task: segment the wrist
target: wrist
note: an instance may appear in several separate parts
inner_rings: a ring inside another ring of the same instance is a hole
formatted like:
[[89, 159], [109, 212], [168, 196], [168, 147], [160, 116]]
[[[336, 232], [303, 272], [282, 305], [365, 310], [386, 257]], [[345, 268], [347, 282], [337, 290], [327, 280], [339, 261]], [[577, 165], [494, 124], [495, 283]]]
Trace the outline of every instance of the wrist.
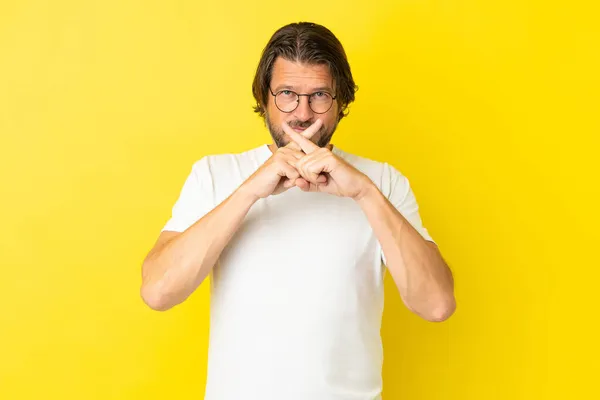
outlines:
[[234, 192], [233, 196], [241, 202], [250, 206], [252, 205], [260, 199], [260, 196], [258, 196], [248, 187], [248, 183], [245, 182]]
[[358, 203], [361, 204], [368, 201], [375, 195], [380, 192], [375, 184], [366, 176], [364, 176], [364, 182], [362, 186], [357, 195], [352, 198]]

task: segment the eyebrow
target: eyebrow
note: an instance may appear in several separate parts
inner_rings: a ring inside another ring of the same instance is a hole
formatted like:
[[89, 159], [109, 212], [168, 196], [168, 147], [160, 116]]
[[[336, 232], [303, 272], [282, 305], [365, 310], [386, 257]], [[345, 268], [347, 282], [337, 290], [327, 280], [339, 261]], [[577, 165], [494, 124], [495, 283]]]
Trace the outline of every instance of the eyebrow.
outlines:
[[[328, 86], [321, 86], [319, 87], [313, 88], [311, 93], [313, 93], [321, 91], [326, 91], [332, 94], [333, 90]], [[275, 88], [274, 92], [277, 92], [281, 90], [289, 90], [296, 91], [296, 90], [293, 86], [287, 85], [280, 85]]]

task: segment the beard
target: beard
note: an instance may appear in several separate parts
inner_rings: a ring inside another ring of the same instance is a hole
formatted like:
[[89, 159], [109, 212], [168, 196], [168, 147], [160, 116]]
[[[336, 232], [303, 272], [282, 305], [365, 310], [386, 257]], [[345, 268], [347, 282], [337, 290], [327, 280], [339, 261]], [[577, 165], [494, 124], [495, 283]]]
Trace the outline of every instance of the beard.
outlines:
[[[278, 148], [285, 147], [291, 140], [281, 128], [275, 126], [271, 121], [268, 112], [265, 115], [265, 122], [268, 129], [274, 142]], [[319, 130], [314, 134], [310, 140], [318, 146], [320, 147], [324, 147], [328, 145], [337, 127], [337, 120], [332, 127], [328, 127], [323, 124]], [[316, 121], [312, 120], [302, 122], [298, 120], [288, 122], [288, 125], [293, 128], [298, 127], [307, 128]]]

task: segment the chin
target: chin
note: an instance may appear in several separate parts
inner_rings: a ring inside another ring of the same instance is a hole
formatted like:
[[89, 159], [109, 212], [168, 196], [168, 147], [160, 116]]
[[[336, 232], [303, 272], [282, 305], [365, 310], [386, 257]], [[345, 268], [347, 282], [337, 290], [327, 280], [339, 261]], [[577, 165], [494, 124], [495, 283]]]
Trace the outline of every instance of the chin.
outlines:
[[289, 140], [287, 141], [276, 138], [273, 138], [273, 140], [276, 146], [279, 148], [287, 146], [289, 144]]

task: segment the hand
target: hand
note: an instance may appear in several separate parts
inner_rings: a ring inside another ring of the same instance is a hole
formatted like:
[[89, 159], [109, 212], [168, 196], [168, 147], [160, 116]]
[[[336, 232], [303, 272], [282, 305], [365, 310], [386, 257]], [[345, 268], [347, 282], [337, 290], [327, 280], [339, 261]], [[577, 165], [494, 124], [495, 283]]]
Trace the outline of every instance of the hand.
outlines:
[[[302, 150], [305, 154], [303, 157], [294, 159], [294, 165], [304, 182], [297, 180], [296, 185], [301, 189], [305, 191], [312, 191], [323, 192], [339, 196], [352, 198], [356, 200], [362, 197], [371, 188], [372, 183], [366, 175], [359, 171], [342, 159], [334, 154], [327, 148], [322, 148], [318, 146], [304, 136], [296, 132], [284, 122], [283, 129], [289, 136]], [[327, 180], [322, 183], [322, 178], [318, 178], [324, 174], [327, 176]]]
[[[243, 184], [244, 188], [257, 198], [263, 198], [282, 193], [294, 186], [307, 186], [308, 182], [301, 177], [295, 166], [296, 162], [300, 159], [305, 156], [299, 145], [292, 141], [288, 145], [280, 148], [251, 176]], [[319, 130], [322, 125], [322, 121], [318, 120], [299, 135], [308, 141]], [[317, 182], [322, 183], [328, 179], [324, 176], [315, 178]]]

